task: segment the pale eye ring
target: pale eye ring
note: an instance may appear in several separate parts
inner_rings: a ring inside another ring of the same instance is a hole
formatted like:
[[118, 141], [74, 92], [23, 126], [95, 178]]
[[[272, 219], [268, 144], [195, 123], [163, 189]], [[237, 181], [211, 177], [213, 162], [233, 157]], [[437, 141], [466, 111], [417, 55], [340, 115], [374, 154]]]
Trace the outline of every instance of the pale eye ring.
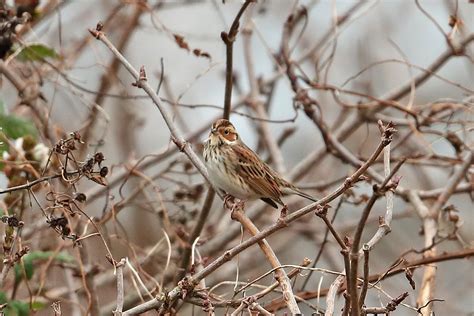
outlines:
[[230, 134], [229, 133], [229, 130], [225, 130], [224, 133], [226, 135]]

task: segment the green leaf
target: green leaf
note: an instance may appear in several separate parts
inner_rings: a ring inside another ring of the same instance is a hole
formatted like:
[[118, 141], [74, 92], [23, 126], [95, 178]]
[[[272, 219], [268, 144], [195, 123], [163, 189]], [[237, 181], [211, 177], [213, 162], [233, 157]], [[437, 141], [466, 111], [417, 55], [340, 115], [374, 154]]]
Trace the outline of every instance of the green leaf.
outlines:
[[34, 273], [34, 261], [39, 260], [46, 260], [54, 256], [54, 260], [61, 262], [73, 262], [74, 258], [70, 255], [66, 253], [57, 253], [55, 256], [55, 252], [49, 251], [35, 251], [25, 255], [22, 259], [25, 271], [23, 273], [23, 266], [19, 263], [15, 264], [14, 271], [15, 277], [15, 281], [18, 282], [22, 280], [25, 273], [28, 280], [31, 279]]
[[42, 302], [36, 301], [34, 301], [31, 306], [33, 310], [38, 311], [46, 308], [47, 306], [48, 305]]
[[7, 137], [11, 139], [16, 139], [28, 135], [34, 136], [36, 139], [37, 133], [37, 129], [31, 121], [24, 119], [14, 115], [10, 115], [0, 114], [0, 127], [2, 127], [2, 131]]
[[6, 308], [3, 311], [5, 316], [26, 316], [30, 315], [32, 311], [37, 311], [45, 309], [47, 306], [45, 303], [37, 301], [32, 302], [30, 311], [30, 306], [29, 302], [27, 302], [16, 300], [9, 301], [5, 292], [0, 292], [0, 304], [8, 303]]
[[8, 307], [12, 310], [13, 313], [12, 314], [8, 313], [5, 314], [7, 315], [12, 315], [25, 316], [29, 316], [30, 314], [29, 304], [25, 302], [15, 300], [8, 303]]
[[[15, 282], [18, 282], [22, 280], [24, 276], [25, 273], [27, 278], [29, 281], [32, 277], [34, 273], [34, 268], [32, 260], [27, 260], [25, 257], [23, 260], [23, 266], [22, 265], [20, 261], [20, 263], [16, 263], [14, 268]], [[24, 266], [25, 271], [22, 270]]]
[[48, 259], [54, 255], [54, 259], [57, 261], [62, 262], [72, 262], [74, 261], [74, 257], [67, 253], [62, 252], [55, 254], [55, 252], [51, 251], [34, 251], [24, 256], [32, 260], [37, 260], [41, 259], [45, 260]]
[[4, 151], [8, 151], [8, 146], [3, 136], [5, 135], [8, 139], [16, 139], [27, 135], [31, 135], [35, 140], [37, 137], [37, 130], [35, 126], [31, 121], [18, 117], [14, 115], [10, 115], [0, 114], [0, 154]]
[[[4, 112], [3, 104], [0, 100], [0, 158], [5, 150], [7, 153], [9, 148], [5, 136], [8, 139], [17, 139], [21, 137], [30, 136], [35, 140], [37, 139], [37, 135], [38, 133], [36, 128], [32, 121], [24, 119], [20, 117], [13, 115], [7, 115], [1, 112]], [[3, 170], [4, 164], [0, 162], [0, 171]]]
[[56, 59], [60, 57], [55, 50], [43, 44], [31, 44], [31, 45], [20, 48], [21, 50], [17, 56], [17, 59], [21, 61], [39, 61], [46, 58], [51, 58]]
[[7, 300], [7, 296], [5, 292], [0, 292], [0, 304], [2, 304], [6, 303], [8, 299]]

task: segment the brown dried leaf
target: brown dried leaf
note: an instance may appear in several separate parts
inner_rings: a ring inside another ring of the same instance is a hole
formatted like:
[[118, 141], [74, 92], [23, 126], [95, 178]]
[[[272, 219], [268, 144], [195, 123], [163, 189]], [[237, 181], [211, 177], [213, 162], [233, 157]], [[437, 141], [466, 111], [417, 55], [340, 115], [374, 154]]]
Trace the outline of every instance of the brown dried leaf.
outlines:
[[413, 290], [415, 290], [416, 286], [415, 281], [413, 279], [413, 271], [411, 269], [407, 268], [405, 270], [405, 276], [409, 282]]
[[188, 44], [185, 40], [183, 36], [177, 34], [173, 34], [175, 41], [179, 47], [188, 50], [186, 51], [190, 51], [189, 45]]
[[193, 54], [198, 57], [203, 57], [208, 59], [211, 60], [211, 55], [207, 52], [205, 52], [199, 49], [193, 49]]
[[92, 176], [90, 176], [89, 179], [101, 185], [106, 186], [107, 184], [107, 183], [103, 177], [96, 175]]

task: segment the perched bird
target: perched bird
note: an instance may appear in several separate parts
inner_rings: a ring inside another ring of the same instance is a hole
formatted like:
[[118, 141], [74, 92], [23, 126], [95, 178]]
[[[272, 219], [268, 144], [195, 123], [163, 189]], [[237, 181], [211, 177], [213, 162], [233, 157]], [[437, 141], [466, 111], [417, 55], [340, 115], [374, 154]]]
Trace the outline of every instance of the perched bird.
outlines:
[[234, 126], [227, 119], [219, 119], [212, 125], [209, 137], [205, 142], [203, 155], [210, 179], [214, 186], [226, 192], [226, 193], [243, 201], [257, 199], [261, 199], [275, 208], [278, 208], [277, 203], [286, 209], [286, 205], [282, 202], [281, 197], [288, 194], [296, 194], [316, 202], [314, 198], [303, 192], [287, 181], [283, 179], [280, 175], [259, 158], [257, 154], [254, 152], [242, 142]]

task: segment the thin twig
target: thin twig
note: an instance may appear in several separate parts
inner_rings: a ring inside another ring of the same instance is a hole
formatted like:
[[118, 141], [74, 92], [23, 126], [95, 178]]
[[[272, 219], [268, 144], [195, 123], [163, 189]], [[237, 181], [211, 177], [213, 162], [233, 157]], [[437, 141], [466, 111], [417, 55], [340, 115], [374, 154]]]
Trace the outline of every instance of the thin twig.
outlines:
[[116, 302], [117, 306], [115, 310], [113, 312], [114, 315], [118, 316], [122, 315], [123, 306], [124, 302], [124, 296], [123, 269], [125, 265], [127, 259], [123, 258], [115, 266], [116, 270], [117, 286], [117, 298]]
[[[25, 184], [12, 187], [5, 189], [0, 190], [0, 194], [8, 193], [13, 192], [18, 190], [29, 189], [34, 186], [43, 182], [62, 177], [62, 174], [56, 174], [50, 176], [39, 178], [33, 181], [26, 183]], [[67, 174], [71, 174], [73, 173], [69, 173]]]
[[145, 91], [150, 97], [159, 110], [171, 133], [172, 140], [177, 145], [178, 149], [186, 154], [193, 164], [206, 180], [210, 183], [207, 171], [204, 165], [186, 140], [184, 139], [182, 134], [175, 125], [172, 118], [163, 106], [162, 107], [161, 101], [153, 89], [148, 83], [144, 67], [141, 68], [139, 73], [108, 39], [104, 33], [100, 31], [89, 29], [89, 32], [96, 38], [104, 43], [134, 78], [136, 81], [135, 85]]
[[[254, 295], [258, 299], [259, 299], [263, 297], [267, 294], [273, 291], [280, 284], [277, 282], [275, 282], [266, 289]], [[287, 274], [290, 279], [297, 275], [301, 270], [301, 268], [297, 267], [299, 268], [295, 268], [292, 270]], [[305, 259], [300, 266], [305, 267], [311, 263], [311, 260], [310, 260], [306, 258]], [[242, 288], [237, 291], [237, 293], [242, 290], [244, 289]]]
[[408, 293], [409, 292], [405, 292], [393, 299], [384, 307], [382, 307], [364, 308], [364, 313], [367, 314], [372, 314], [376, 315], [381, 314], [385, 314], [387, 315], [396, 310], [397, 306], [401, 304], [403, 300], [409, 296]]
[[[383, 237], [391, 231], [390, 227], [393, 216], [393, 206], [394, 194], [392, 190], [386, 190], [385, 194], [386, 200], [386, 211], [382, 221], [382, 218], [379, 219], [379, 228], [371, 239], [366, 243], [371, 250], [376, 243], [380, 241]], [[391, 148], [390, 144], [384, 148], [384, 175], [387, 179], [392, 174], [396, 173], [405, 161], [406, 160], [401, 160], [394, 168], [392, 172], [390, 169], [390, 152]]]
[[363, 284], [359, 298], [359, 309], [360, 307], [361, 309], [364, 304], [369, 282], [369, 261], [370, 247], [366, 244], [364, 244], [362, 248], [362, 249], [364, 253], [364, 265], [363, 272], [364, 280]]
[[[326, 223], [326, 228], [324, 235], [323, 242], [320, 244], [318, 252], [312, 264], [312, 268], [314, 268], [319, 261], [321, 257], [326, 245], [328, 241], [329, 233], [333, 223], [343, 203], [344, 199], [345, 198], [341, 197], [336, 207], [332, 218], [329, 225]], [[304, 290], [312, 275], [313, 271], [310, 271], [306, 277], [300, 290]], [[333, 232], [333, 236], [337, 238], [337, 233], [336, 236]], [[327, 217], [325, 221], [324, 217], [325, 223], [327, 219]]]

